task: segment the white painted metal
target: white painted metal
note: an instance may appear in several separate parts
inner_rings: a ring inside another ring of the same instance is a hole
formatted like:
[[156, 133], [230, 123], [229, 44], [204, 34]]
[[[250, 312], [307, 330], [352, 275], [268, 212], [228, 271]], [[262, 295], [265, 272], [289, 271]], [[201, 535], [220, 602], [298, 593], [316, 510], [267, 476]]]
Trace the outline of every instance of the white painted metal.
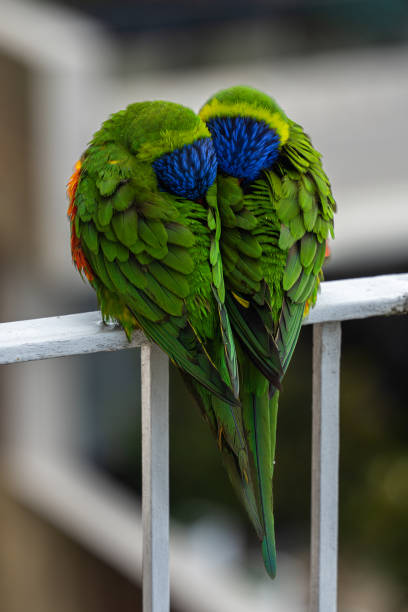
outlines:
[[340, 321], [403, 313], [408, 313], [408, 274], [399, 274], [397, 275], [386, 275], [326, 282], [322, 284], [321, 290], [316, 307], [312, 309], [304, 324], [312, 324], [333, 321]]
[[138, 331], [134, 333], [132, 341], [129, 343], [123, 331], [114, 325], [104, 325], [101, 320], [101, 313], [96, 311], [87, 313], [21, 321], [13, 323], [0, 323], [0, 360], [1, 364], [96, 352], [121, 350], [141, 346], [145, 339], [144, 335]]
[[[130, 344], [123, 333], [118, 327], [102, 325], [99, 311], [80, 314], [22, 321], [0, 324], [0, 364], [26, 361], [94, 352], [119, 350], [141, 346], [145, 339], [141, 332], [136, 332]], [[408, 313], [408, 274], [401, 274], [327, 282], [322, 284], [317, 306], [313, 309], [303, 323], [308, 324], [364, 318], [375, 316]]]
[[339, 383], [340, 373], [341, 327], [340, 321], [314, 325], [313, 344], [313, 416], [312, 439], [312, 500], [311, 523], [311, 579], [310, 612], [336, 612], [337, 608], [338, 502], [339, 457]]
[[168, 358], [157, 346], [149, 344], [142, 347], [141, 363], [142, 367], [142, 511], [143, 533], [143, 612], [170, 612], [169, 560], [169, 424], [168, 405], [169, 387]]

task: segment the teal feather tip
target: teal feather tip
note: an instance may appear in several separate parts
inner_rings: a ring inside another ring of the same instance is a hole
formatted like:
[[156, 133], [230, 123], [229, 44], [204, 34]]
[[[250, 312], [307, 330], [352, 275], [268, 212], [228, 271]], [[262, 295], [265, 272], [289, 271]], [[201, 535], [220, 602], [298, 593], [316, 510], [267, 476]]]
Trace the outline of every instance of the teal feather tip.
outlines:
[[264, 536], [262, 543], [262, 552], [265, 568], [269, 576], [273, 579], [276, 577], [276, 552], [275, 543], [270, 542], [267, 536]]

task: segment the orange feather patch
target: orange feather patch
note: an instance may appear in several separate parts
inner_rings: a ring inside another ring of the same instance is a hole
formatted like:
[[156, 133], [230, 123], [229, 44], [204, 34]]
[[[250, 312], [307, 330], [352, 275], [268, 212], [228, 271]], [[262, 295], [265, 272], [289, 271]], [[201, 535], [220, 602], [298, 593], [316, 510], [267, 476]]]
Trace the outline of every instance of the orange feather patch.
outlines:
[[89, 282], [93, 282], [94, 275], [81, 247], [80, 240], [76, 233], [75, 226], [75, 219], [77, 212], [77, 207], [75, 204], [75, 196], [79, 180], [82, 164], [80, 160], [75, 163], [75, 169], [67, 185], [67, 193], [69, 200], [69, 205], [67, 213], [70, 220], [71, 230], [71, 253], [74, 264], [80, 273], [85, 275]]

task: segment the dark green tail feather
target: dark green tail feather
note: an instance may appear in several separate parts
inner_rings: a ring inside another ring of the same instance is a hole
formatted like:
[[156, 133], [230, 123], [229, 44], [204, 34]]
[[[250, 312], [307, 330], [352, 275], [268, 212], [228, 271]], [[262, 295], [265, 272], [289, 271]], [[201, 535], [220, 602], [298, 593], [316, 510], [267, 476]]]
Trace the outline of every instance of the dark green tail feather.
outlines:
[[254, 496], [256, 500], [263, 533], [262, 544], [262, 550], [265, 566], [269, 575], [273, 578], [276, 572], [276, 553], [274, 527], [272, 479], [273, 475], [275, 448], [277, 411], [279, 394], [275, 388], [270, 394], [270, 383], [256, 368], [247, 357], [243, 356], [240, 362], [245, 371], [245, 383], [241, 380], [241, 398], [244, 422], [249, 453], [250, 479], [254, 486]]
[[224, 303], [222, 303], [215, 287], [212, 287], [215, 298], [217, 303], [219, 315], [220, 325], [225, 351], [225, 360], [228, 370], [232, 388], [237, 398], [239, 397], [239, 378], [237, 358], [234, 339], [226, 307]]
[[224, 466], [227, 472], [233, 487], [237, 495], [244, 507], [259, 538], [261, 541], [263, 538], [263, 528], [254, 494], [254, 487], [250, 480], [247, 481], [238, 468], [238, 464], [234, 455], [226, 450], [222, 454], [222, 458]]
[[283, 301], [278, 330], [275, 340], [279, 353], [283, 370], [283, 373], [285, 373], [289, 364], [298, 340], [301, 329], [305, 307], [305, 302], [299, 303], [293, 302], [287, 295]]
[[227, 292], [226, 299], [226, 304], [232, 327], [245, 349], [248, 355], [256, 366], [269, 381], [277, 387], [280, 388], [280, 380], [283, 373], [279, 352], [272, 335], [266, 333], [265, 325], [261, 318], [255, 306], [251, 305], [247, 308], [243, 307], [232, 297]]
[[[182, 375], [189, 389], [199, 406], [205, 419], [209, 425], [215, 440], [217, 440], [223, 463], [238, 497], [243, 504], [260, 539], [263, 537], [263, 530], [258, 512], [258, 506], [255, 500], [253, 483], [249, 480], [250, 474], [247, 457], [245, 437], [242, 428], [242, 421], [238, 426], [234, 414], [234, 408], [213, 397], [210, 393], [182, 371]], [[222, 427], [222, 435], [218, 434]]]
[[176, 365], [189, 374], [199, 383], [220, 399], [231, 405], [238, 405], [239, 402], [228, 385], [221, 378], [216, 368], [212, 365], [200, 344], [198, 340], [194, 343], [193, 352], [186, 349], [179, 341], [176, 335], [174, 337], [161, 333], [161, 325], [153, 324], [145, 319], [138, 317], [144, 332], [151, 340], [157, 344], [166, 352]]
[[[276, 550], [274, 526], [273, 505], [273, 494], [272, 492], [270, 503], [270, 515], [266, 521], [265, 519], [265, 535], [262, 542], [262, 551], [265, 567], [269, 575], [273, 578], [276, 576]], [[277, 424], [277, 420], [279, 396], [279, 391], [274, 390], [272, 396], [269, 401], [270, 413], [270, 420], [272, 469], [272, 479], [274, 469], [275, 451]]]
[[[214, 396], [183, 372], [183, 377], [196, 398], [218, 444], [224, 465], [234, 488], [245, 508], [258, 536], [262, 542], [262, 551], [265, 567], [272, 579], [276, 573], [276, 553], [274, 529], [272, 481], [274, 464], [277, 414], [279, 393], [257, 369], [250, 359], [243, 352], [241, 347], [237, 346], [239, 359], [241, 366], [241, 407], [228, 405], [219, 398]], [[237, 412], [242, 414], [242, 420], [237, 417]]]

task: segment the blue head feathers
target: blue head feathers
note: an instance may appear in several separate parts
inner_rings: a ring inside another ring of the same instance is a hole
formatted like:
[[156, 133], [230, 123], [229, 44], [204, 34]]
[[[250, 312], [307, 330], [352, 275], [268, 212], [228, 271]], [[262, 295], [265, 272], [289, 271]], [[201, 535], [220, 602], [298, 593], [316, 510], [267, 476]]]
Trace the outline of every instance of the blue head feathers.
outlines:
[[289, 120], [274, 100], [266, 94], [250, 87], [242, 86], [238, 86], [220, 91], [207, 101], [199, 113], [202, 120], [205, 121], [211, 133], [216, 151], [219, 168], [226, 174], [249, 181], [256, 179], [262, 171], [272, 167], [279, 155], [281, 148], [289, 139], [290, 125]]
[[209, 120], [207, 124], [212, 136], [220, 170], [229, 175], [251, 181], [259, 177], [262, 170], [272, 166], [279, 154], [280, 139], [276, 132], [263, 121], [259, 121], [249, 117], [235, 116], [237, 117], [215, 117]]
[[153, 166], [161, 186], [167, 190], [177, 195], [185, 198], [194, 200], [199, 198], [205, 194], [208, 189], [215, 181], [217, 172], [217, 160], [212, 140], [209, 138], [201, 138], [190, 144], [184, 146], [169, 153], [164, 154], [153, 162]]

